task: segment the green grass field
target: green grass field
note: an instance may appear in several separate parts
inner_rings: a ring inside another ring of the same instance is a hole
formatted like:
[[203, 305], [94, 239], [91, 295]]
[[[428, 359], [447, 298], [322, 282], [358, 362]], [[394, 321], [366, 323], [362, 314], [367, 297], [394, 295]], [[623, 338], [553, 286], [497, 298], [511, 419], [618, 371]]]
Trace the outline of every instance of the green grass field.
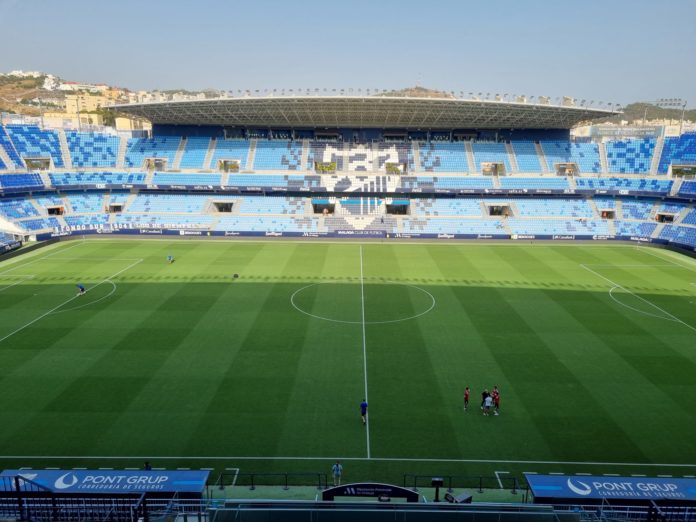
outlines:
[[[696, 261], [670, 252], [627, 245], [530, 245], [378, 243], [142, 241], [94, 240], [47, 247], [0, 264], [0, 464], [4, 467], [130, 467], [151, 460], [154, 466], [232, 468], [246, 472], [329, 471], [333, 459], [344, 459], [345, 480], [386, 480], [400, 483], [405, 473], [471, 475], [529, 471], [690, 475], [696, 470]], [[478, 407], [480, 390], [495, 385], [501, 388], [501, 416], [483, 417]], [[358, 405], [366, 395], [369, 403], [369, 426], [361, 424]], [[464, 413], [461, 394], [466, 384], [472, 388], [472, 408]], [[86, 283], [88, 294], [76, 298], [76, 282]]]

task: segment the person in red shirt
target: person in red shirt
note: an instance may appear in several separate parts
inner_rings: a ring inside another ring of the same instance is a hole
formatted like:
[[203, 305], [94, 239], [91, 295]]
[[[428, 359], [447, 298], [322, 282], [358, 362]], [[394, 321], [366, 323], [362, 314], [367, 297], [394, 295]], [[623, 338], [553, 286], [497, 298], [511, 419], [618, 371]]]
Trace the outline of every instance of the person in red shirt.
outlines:
[[494, 415], [499, 415], [500, 398], [500, 394], [497, 386], [494, 386], [493, 390], [491, 394], [493, 400], [494, 410]]
[[468, 409], [469, 400], [470, 394], [470, 388], [467, 386], [464, 391], [464, 411], [467, 411]]

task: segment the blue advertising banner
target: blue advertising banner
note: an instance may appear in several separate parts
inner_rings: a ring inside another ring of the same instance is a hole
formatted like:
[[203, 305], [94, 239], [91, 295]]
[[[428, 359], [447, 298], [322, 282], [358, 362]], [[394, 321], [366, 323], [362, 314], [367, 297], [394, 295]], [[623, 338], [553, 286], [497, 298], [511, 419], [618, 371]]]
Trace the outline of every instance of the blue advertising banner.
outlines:
[[535, 498], [535, 502], [571, 501], [580, 503], [584, 500], [593, 500], [612, 499], [626, 501], [674, 500], [696, 502], [696, 479], [674, 478], [621, 477], [550, 475], [524, 474], [526, 479]]
[[[0, 477], [13, 477], [18, 476], [57, 493], [143, 493], [147, 492], [200, 494], [204, 491], [210, 471], [144, 471], [70, 470], [6, 470], [1, 473]], [[20, 487], [27, 490], [31, 490], [31, 484], [20, 480]], [[7, 488], [14, 481], [0, 481], [0, 487]]]

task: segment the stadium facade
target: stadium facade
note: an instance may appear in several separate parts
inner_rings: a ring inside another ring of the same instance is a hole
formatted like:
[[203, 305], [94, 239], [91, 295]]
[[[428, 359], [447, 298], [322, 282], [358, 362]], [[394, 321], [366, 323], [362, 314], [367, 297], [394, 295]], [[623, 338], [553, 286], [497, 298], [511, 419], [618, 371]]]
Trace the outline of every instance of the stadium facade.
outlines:
[[151, 120], [154, 135], [144, 138], [17, 125], [0, 126], [0, 230], [6, 232], [3, 249], [11, 249], [19, 239], [95, 234], [134, 234], [184, 236], [263, 236], [482, 239], [617, 239], [669, 244], [690, 250], [696, 249], [696, 180], [696, 135], [665, 136], [660, 133], [631, 138], [576, 141], [569, 138], [570, 127], [615, 115], [615, 111], [537, 103], [427, 98], [336, 96], [278, 96], [119, 105], [112, 109]]

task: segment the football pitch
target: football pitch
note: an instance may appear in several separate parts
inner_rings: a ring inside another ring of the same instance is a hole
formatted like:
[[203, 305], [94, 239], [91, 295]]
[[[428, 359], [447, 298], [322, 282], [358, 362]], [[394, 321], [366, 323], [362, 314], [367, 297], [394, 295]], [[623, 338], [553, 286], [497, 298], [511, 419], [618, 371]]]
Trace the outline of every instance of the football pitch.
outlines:
[[[696, 261], [668, 251], [630, 245], [371, 243], [119, 240], [67, 241], [0, 263], [0, 465], [4, 467], [139, 467], [148, 459], [155, 467], [228, 468], [246, 472], [328, 472], [334, 459], [343, 460], [346, 481], [367, 480], [401, 482], [404, 474], [459, 475], [542, 472], [694, 475], [696, 471]], [[480, 392], [496, 385], [501, 389], [500, 416], [481, 415]], [[369, 404], [368, 424], [362, 424], [358, 405], [365, 397]], [[471, 387], [470, 411], [464, 412], [462, 394], [465, 386]], [[77, 297], [77, 283], [84, 283], [88, 293]]]

